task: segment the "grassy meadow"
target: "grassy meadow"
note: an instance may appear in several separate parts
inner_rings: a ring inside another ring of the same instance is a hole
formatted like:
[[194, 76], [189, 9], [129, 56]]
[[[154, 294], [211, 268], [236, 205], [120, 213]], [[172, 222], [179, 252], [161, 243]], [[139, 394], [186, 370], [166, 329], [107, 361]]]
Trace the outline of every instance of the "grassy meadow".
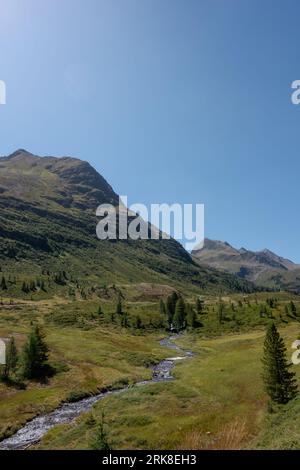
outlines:
[[[265, 422], [268, 418], [266, 411], [267, 398], [263, 390], [261, 378], [261, 352], [264, 333], [259, 331], [249, 333], [224, 336], [213, 339], [201, 339], [197, 335], [185, 334], [177, 343], [184, 347], [192, 349], [196, 354], [193, 358], [184, 360], [176, 365], [174, 376], [175, 380], [171, 382], [154, 384], [133, 388], [118, 396], [111, 396], [96, 404], [93, 412], [80, 417], [77, 421], [69, 425], [58, 426], [47, 434], [37, 448], [42, 449], [88, 449], [95, 431], [95, 425], [92, 418], [99, 419], [104, 408], [110, 442], [113, 449], [242, 449], [251, 446], [263, 446], [268, 437], [263, 438], [260, 444], [259, 436], [270, 423]], [[282, 331], [286, 343], [290, 345], [299, 332], [299, 325], [293, 324], [285, 327]], [[298, 448], [300, 444], [300, 435], [299, 430], [295, 432]], [[300, 368], [295, 367], [300, 383]]]
[[[90, 449], [96, 424], [104, 408], [109, 441], [113, 449], [234, 449], [281, 445], [273, 441], [272, 427], [277, 418], [281, 420], [283, 432], [289, 411], [293, 416], [292, 404], [285, 408], [271, 415], [267, 414], [267, 399], [261, 379], [261, 357], [265, 326], [271, 319], [277, 323], [288, 348], [300, 333], [298, 314], [292, 316], [287, 308], [292, 298], [299, 312], [300, 306], [297, 296], [284, 293], [265, 293], [242, 295], [237, 294], [221, 297], [203, 296], [203, 313], [198, 316], [200, 327], [184, 331], [176, 343], [195, 353], [194, 357], [178, 362], [174, 370], [175, 380], [130, 388], [124, 393], [107, 397], [96, 404], [93, 411], [83, 415], [69, 425], [58, 426], [50, 431], [35, 448], [44, 449]], [[108, 286], [109, 295], [96, 296], [92, 293], [85, 298], [61, 296], [59, 289], [52, 298], [36, 298], [26, 295], [21, 298], [2, 297], [0, 308], [0, 337], [7, 338], [13, 335], [20, 351], [33, 321], [43, 326], [50, 349], [50, 361], [57, 373], [45, 383], [27, 381], [16, 384], [0, 383], [0, 437], [9, 436], [27, 421], [40, 414], [49, 412], [63, 402], [75, 400], [103, 390], [120, 388], [151, 377], [151, 367], [164, 358], [175, 354], [159, 345], [159, 339], [168, 335], [165, 318], [161, 315], [157, 298], [165, 298], [171, 288], [144, 284], [137, 287], [124, 285]], [[126, 329], [115, 314], [117, 294], [122, 296], [123, 307], [129, 317]], [[185, 301], [193, 307], [196, 297], [192, 292], [186, 294]], [[300, 448], [300, 437], [296, 428], [293, 439]], [[218, 316], [220, 302], [224, 305], [222, 322]], [[300, 367], [294, 366], [300, 384]], [[270, 308], [270, 299], [273, 295], [277, 297]], [[136, 327], [137, 316], [141, 321], [141, 327]]]
[[[12, 433], [28, 420], [39, 414], [47, 412], [57, 407], [61, 402], [93, 394], [108, 388], [118, 388], [131, 383], [151, 377], [150, 366], [163, 358], [167, 354], [159, 345], [158, 340], [159, 336], [157, 332], [147, 334], [147, 342], [140, 334], [133, 334], [117, 325], [105, 326], [105, 320], [99, 321], [90, 318], [89, 309], [85, 310], [82, 304], [83, 318], [87, 319], [88, 326], [80, 319], [75, 319], [68, 324], [65, 320], [66, 305], [62, 302], [49, 300], [36, 303], [28, 302], [19, 302], [14, 305], [18, 309], [6, 309], [2, 306], [0, 318], [0, 338], [7, 338], [13, 335], [20, 351], [25, 341], [32, 321], [36, 321], [43, 326], [50, 351], [50, 361], [57, 373], [45, 383], [41, 384], [33, 381], [22, 382], [16, 386], [0, 382], [0, 436], [4, 437]], [[48, 318], [53, 310], [63, 312], [54, 323]], [[97, 312], [95, 303], [93, 309]]]

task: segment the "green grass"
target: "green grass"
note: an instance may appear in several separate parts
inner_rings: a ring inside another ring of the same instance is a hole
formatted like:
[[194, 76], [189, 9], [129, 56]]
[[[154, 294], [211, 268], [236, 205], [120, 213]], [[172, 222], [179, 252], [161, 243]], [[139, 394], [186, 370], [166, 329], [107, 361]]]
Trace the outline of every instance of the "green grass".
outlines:
[[[61, 328], [45, 327], [47, 342], [51, 350], [50, 361], [60, 373], [51, 378], [48, 383], [43, 385], [28, 381], [26, 390], [22, 390], [0, 383], [0, 436], [5, 436], [13, 432], [28, 420], [39, 414], [47, 412], [56, 407], [63, 401], [68, 399], [71, 395], [80, 393], [84, 395], [93, 394], [107, 388], [118, 388], [125, 383], [131, 383], [150, 378], [149, 365], [157, 362], [167, 354], [159, 347], [157, 334], [148, 334], [147, 341], [142, 337], [120, 329], [99, 327], [88, 331], [75, 328]], [[12, 331], [9, 327], [4, 328], [0, 326], [0, 337], [6, 337], [13, 332], [17, 340], [17, 345], [21, 348], [28, 330], [26, 325], [15, 324]]]
[[300, 419], [300, 399], [299, 395], [296, 399], [284, 406], [276, 407], [272, 414], [267, 415], [263, 424], [263, 428], [257, 439], [252, 444], [250, 448], [266, 450], [264, 449], [277, 450], [300, 450], [300, 429], [299, 425]]
[[[148, 385], [143, 387], [129, 390], [121, 395], [108, 397], [94, 407], [93, 416], [98, 419], [104, 406], [111, 445], [115, 449], [173, 449], [186, 448], [190, 449], [217, 448], [246, 448], [259, 434], [265, 425], [266, 407], [267, 398], [263, 390], [261, 378], [261, 357], [263, 333], [258, 331], [249, 333], [204, 340], [195, 335], [191, 337], [188, 333], [179, 341], [182, 346], [193, 349], [197, 353], [194, 358], [178, 363], [175, 370], [175, 381]], [[95, 429], [88, 414], [79, 418], [76, 422], [69, 425], [55, 428], [45, 436], [38, 448], [43, 449], [88, 449]], [[299, 333], [299, 325], [293, 324], [281, 330], [288, 346]], [[300, 380], [300, 370], [295, 368]], [[300, 448], [299, 439], [296, 445]]]
[[[260, 361], [265, 326], [270, 318], [259, 316], [258, 307], [267, 300], [267, 294], [261, 293], [256, 295], [223, 297], [226, 319], [221, 325], [218, 321], [216, 311], [219, 300], [211, 296], [204, 297], [205, 305], [204, 314], [200, 316], [203, 326], [196, 330], [185, 333], [179, 341], [185, 348], [195, 350], [196, 356], [177, 365], [175, 371], [176, 380], [172, 382], [147, 385], [141, 388], [131, 389], [124, 394], [107, 398], [104, 402], [113, 447], [122, 449], [177, 448], [183, 445], [187, 448], [205, 448], [209, 446], [246, 446], [264, 430], [266, 397], [262, 388]], [[51, 353], [50, 360], [58, 373], [44, 385], [27, 381], [24, 391], [0, 382], [0, 436], [4, 437], [12, 433], [28, 420], [39, 414], [51, 411], [63, 401], [76, 399], [109, 388], [119, 388], [151, 377], [151, 366], [163, 358], [173, 354], [158, 345], [158, 339], [167, 334], [162, 325], [158, 300], [149, 300], [149, 285], [138, 291], [127, 285], [118, 285], [111, 288], [114, 294], [100, 298], [73, 300], [60, 296], [59, 292], [51, 299], [27, 300], [15, 298], [12, 305], [6, 297], [0, 306], [0, 337], [14, 336], [20, 351], [30, 329], [31, 321], [38, 321], [44, 328]], [[73, 424], [52, 430], [41, 443], [41, 448], [88, 448], [94, 429], [84, 416]], [[297, 338], [300, 328], [297, 318], [283, 318], [284, 307], [292, 297], [299, 311], [298, 297], [276, 292], [278, 303], [271, 315], [285, 336], [288, 346]], [[121, 328], [119, 319], [111, 320], [111, 314], [116, 308], [117, 292], [122, 292], [124, 309], [128, 312], [129, 328]], [[240, 442], [224, 442], [223, 434], [244, 436]], [[144, 328], [137, 331], [133, 326], [137, 315], [141, 318]], [[185, 300], [193, 304], [196, 298], [190, 294]], [[100, 415], [101, 403], [95, 407], [96, 417]], [[233, 302], [236, 306], [233, 321], [231, 307]], [[97, 315], [99, 304], [104, 314]], [[141, 300], [141, 294], [146, 292], [146, 300]]]

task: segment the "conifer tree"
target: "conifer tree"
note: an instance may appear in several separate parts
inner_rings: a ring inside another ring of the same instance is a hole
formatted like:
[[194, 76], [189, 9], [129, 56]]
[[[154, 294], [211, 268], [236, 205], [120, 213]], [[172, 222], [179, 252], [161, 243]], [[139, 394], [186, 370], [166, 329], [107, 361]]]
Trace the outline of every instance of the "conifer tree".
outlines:
[[28, 293], [29, 291], [28, 285], [27, 285], [25, 281], [24, 281], [22, 285], [22, 290], [24, 293]]
[[218, 305], [217, 313], [219, 324], [222, 324], [223, 322], [225, 310], [225, 306], [223, 302], [220, 301]]
[[174, 313], [173, 310], [173, 306], [171, 302], [170, 301], [170, 297], [168, 297], [167, 302], [166, 309], [167, 321], [169, 328], [171, 328], [173, 320]]
[[169, 327], [171, 327], [175, 313], [176, 304], [178, 299], [179, 298], [177, 293], [175, 292], [174, 292], [167, 298], [166, 309], [167, 319]]
[[3, 290], [7, 290], [7, 286], [5, 277], [3, 276], [2, 275], [1, 284], [1, 289]]
[[176, 294], [178, 293], [174, 291], [171, 295], [170, 298], [171, 296], [171, 300], [173, 307], [173, 312], [175, 313], [176, 304], [179, 298], [178, 294]]
[[22, 360], [23, 364], [23, 377], [29, 379], [43, 379], [49, 375], [51, 369], [48, 363], [48, 354], [49, 350], [47, 345], [45, 341], [45, 335], [40, 329], [38, 325], [33, 326], [23, 350], [23, 356]]
[[119, 294], [118, 299], [118, 300], [116, 308], [116, 312], [118, 315], [122, 315], [123, 314], [123, 310], [121, 297]]
[[185, 327], [185, 306], [184, 302], [182, 298], [179, 298], [176, 304], [175, 313], [173, 319], [173, 324], [175, 329], [180, 330]]
[[266, 391], [273, 402], [280, 404], [284, 404], [297, 396], [297, 384], [295, 378], [295, 373], [288, 371], [292, 364], [288, 364], [286, 357], [286, 349], [284, 342], [276, 328], [275, 324], [272, 322], [268, 326], [264, 343], [263, 366], [263, 378]]
[[36, 286], [35, 281], [30, 281], [30, 288], [29, 286], [30, 291], [35, 291], [36, 290]]
[[99, 422], [97, 423], [96, 428], [95, 436], [93, 438], [91, 444], [91, 448], [94, 450], [108, 451], [112, 450], [110, 445], [108, 441], [108, 434], [106, 430], [107, 426], [105, 422], [104, 412], [102, 410], [101, 418]]

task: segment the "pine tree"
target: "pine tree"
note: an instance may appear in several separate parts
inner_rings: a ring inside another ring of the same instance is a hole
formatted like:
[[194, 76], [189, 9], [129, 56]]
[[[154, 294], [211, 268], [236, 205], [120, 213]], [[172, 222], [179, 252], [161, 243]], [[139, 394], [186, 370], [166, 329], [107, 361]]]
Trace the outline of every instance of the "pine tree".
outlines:
[[181, 330], [185, 325], [185, 306], [184, 302], [182, 298], [179, 298], [176, 304], [175, 313], [173, 319], [173, 325], [176, 330]]
[[112, 450], [110, 445], [108, 441], [108, 434], [106, 430], [106, 425], [105, 420], [104, 413], [102, 410], [101, 418], [96, 427], [96, 432], [94, 438], [92, 439], [91, 446], [92, 449], [95, 450], [109, 451]]
[[41, 330], [38, 325], [33, 326], [23, 350], [23, 356], [22, 360], [23, 364], [23, 377], [29, 379], [43, 379], [49, 375], [51, 369], [48, 363], [48, 354], [49, 350], [47, 345], [45, 341], [45, 336]]
[[1, 289], [3, 290], [7, 290], [7, 286], [5, 277], [3, 276], [2, 275], [1, 284]]
[[100, 317], [103, 313], [101, 306], [99, 306], [98, 309], [98, 315], [100, 315]]
[[176, 304], [178, 299], [179, 298], [177, 293], [175, 292], [174, 292], [169, 296], [168, 296], [166, 304], [166, 310], [168, 326], [171, 327], [175, 313]]
[[168, 297], [167, 302], [166, 311], [168, 327], [171, 328], [173, 321], [173, 316], [174, 314], [172, 304], [168, 301], [169, 299]]
[[22, 285], [22, 290], [24, 293], [28, 293], [29, 292], [29, 288], [25, 281], [24, 281]]
[[178, 294], [176, 294], [178, 293], [174, 291], [171, 295], [170, 298], [171, 296], [171, 300], [173, 307], [173, 312], [175, 313], [176, 304], [179, 298]]
[[223, 302], [219, 302], [217, 312], [218, 320], [219, 324], [222, 324], [223, 322], [225, 310], [225, 306]]
[[295, 373], [288, 371], [292, 364], [288, 364], [286, 357], [286, 348], [283, 340], [278, 332], [274, 323], [273, 322], [268, 326], [264, 343], [263, 368], [263, 378], [266, 391], [273, 402], [280, 404], [285, 404], [297, 395], [297, 384], [295, 378]]
[[116, 308], [116, 312], [118, 315], [122, 315], [123, 314], [123, 310], [121, 297], [119, 294], [118, 299], [118, 300]]

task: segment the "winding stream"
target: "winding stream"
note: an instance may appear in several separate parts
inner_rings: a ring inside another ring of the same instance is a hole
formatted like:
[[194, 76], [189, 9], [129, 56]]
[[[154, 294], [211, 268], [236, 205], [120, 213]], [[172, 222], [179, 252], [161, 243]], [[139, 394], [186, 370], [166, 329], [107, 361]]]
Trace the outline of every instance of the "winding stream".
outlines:
[[[45, 415], [39, 416], [30, 421], [12, 436], [3, 440], [0, 444], [0, 450], [11, 450], [24, 449], [37, 442], [52, 428], [56, 425], [70, 423], [81, 414], [90, 411], [93, 405], [97, 402], [109, 395], [114, 395], [122, 393], [130, 388], [127, 386], [121, 389], [100, 393], [94, 396], [83, 399], [73, 403], [66, 403], [52, 412]], [[156, 382], [167, 381], [173, 379], [172, 372], [173, 367], [176, 361], [186, 359], [194, 354], [189, 351], [184, 351], [173, 342], [178, 336], [174, 335], [160, 341], [160, 345], [178, 352], [180, 355], [165, 359], [153, 367], [152, 379], [136, 383], [134, 386], [141, 386]]]

